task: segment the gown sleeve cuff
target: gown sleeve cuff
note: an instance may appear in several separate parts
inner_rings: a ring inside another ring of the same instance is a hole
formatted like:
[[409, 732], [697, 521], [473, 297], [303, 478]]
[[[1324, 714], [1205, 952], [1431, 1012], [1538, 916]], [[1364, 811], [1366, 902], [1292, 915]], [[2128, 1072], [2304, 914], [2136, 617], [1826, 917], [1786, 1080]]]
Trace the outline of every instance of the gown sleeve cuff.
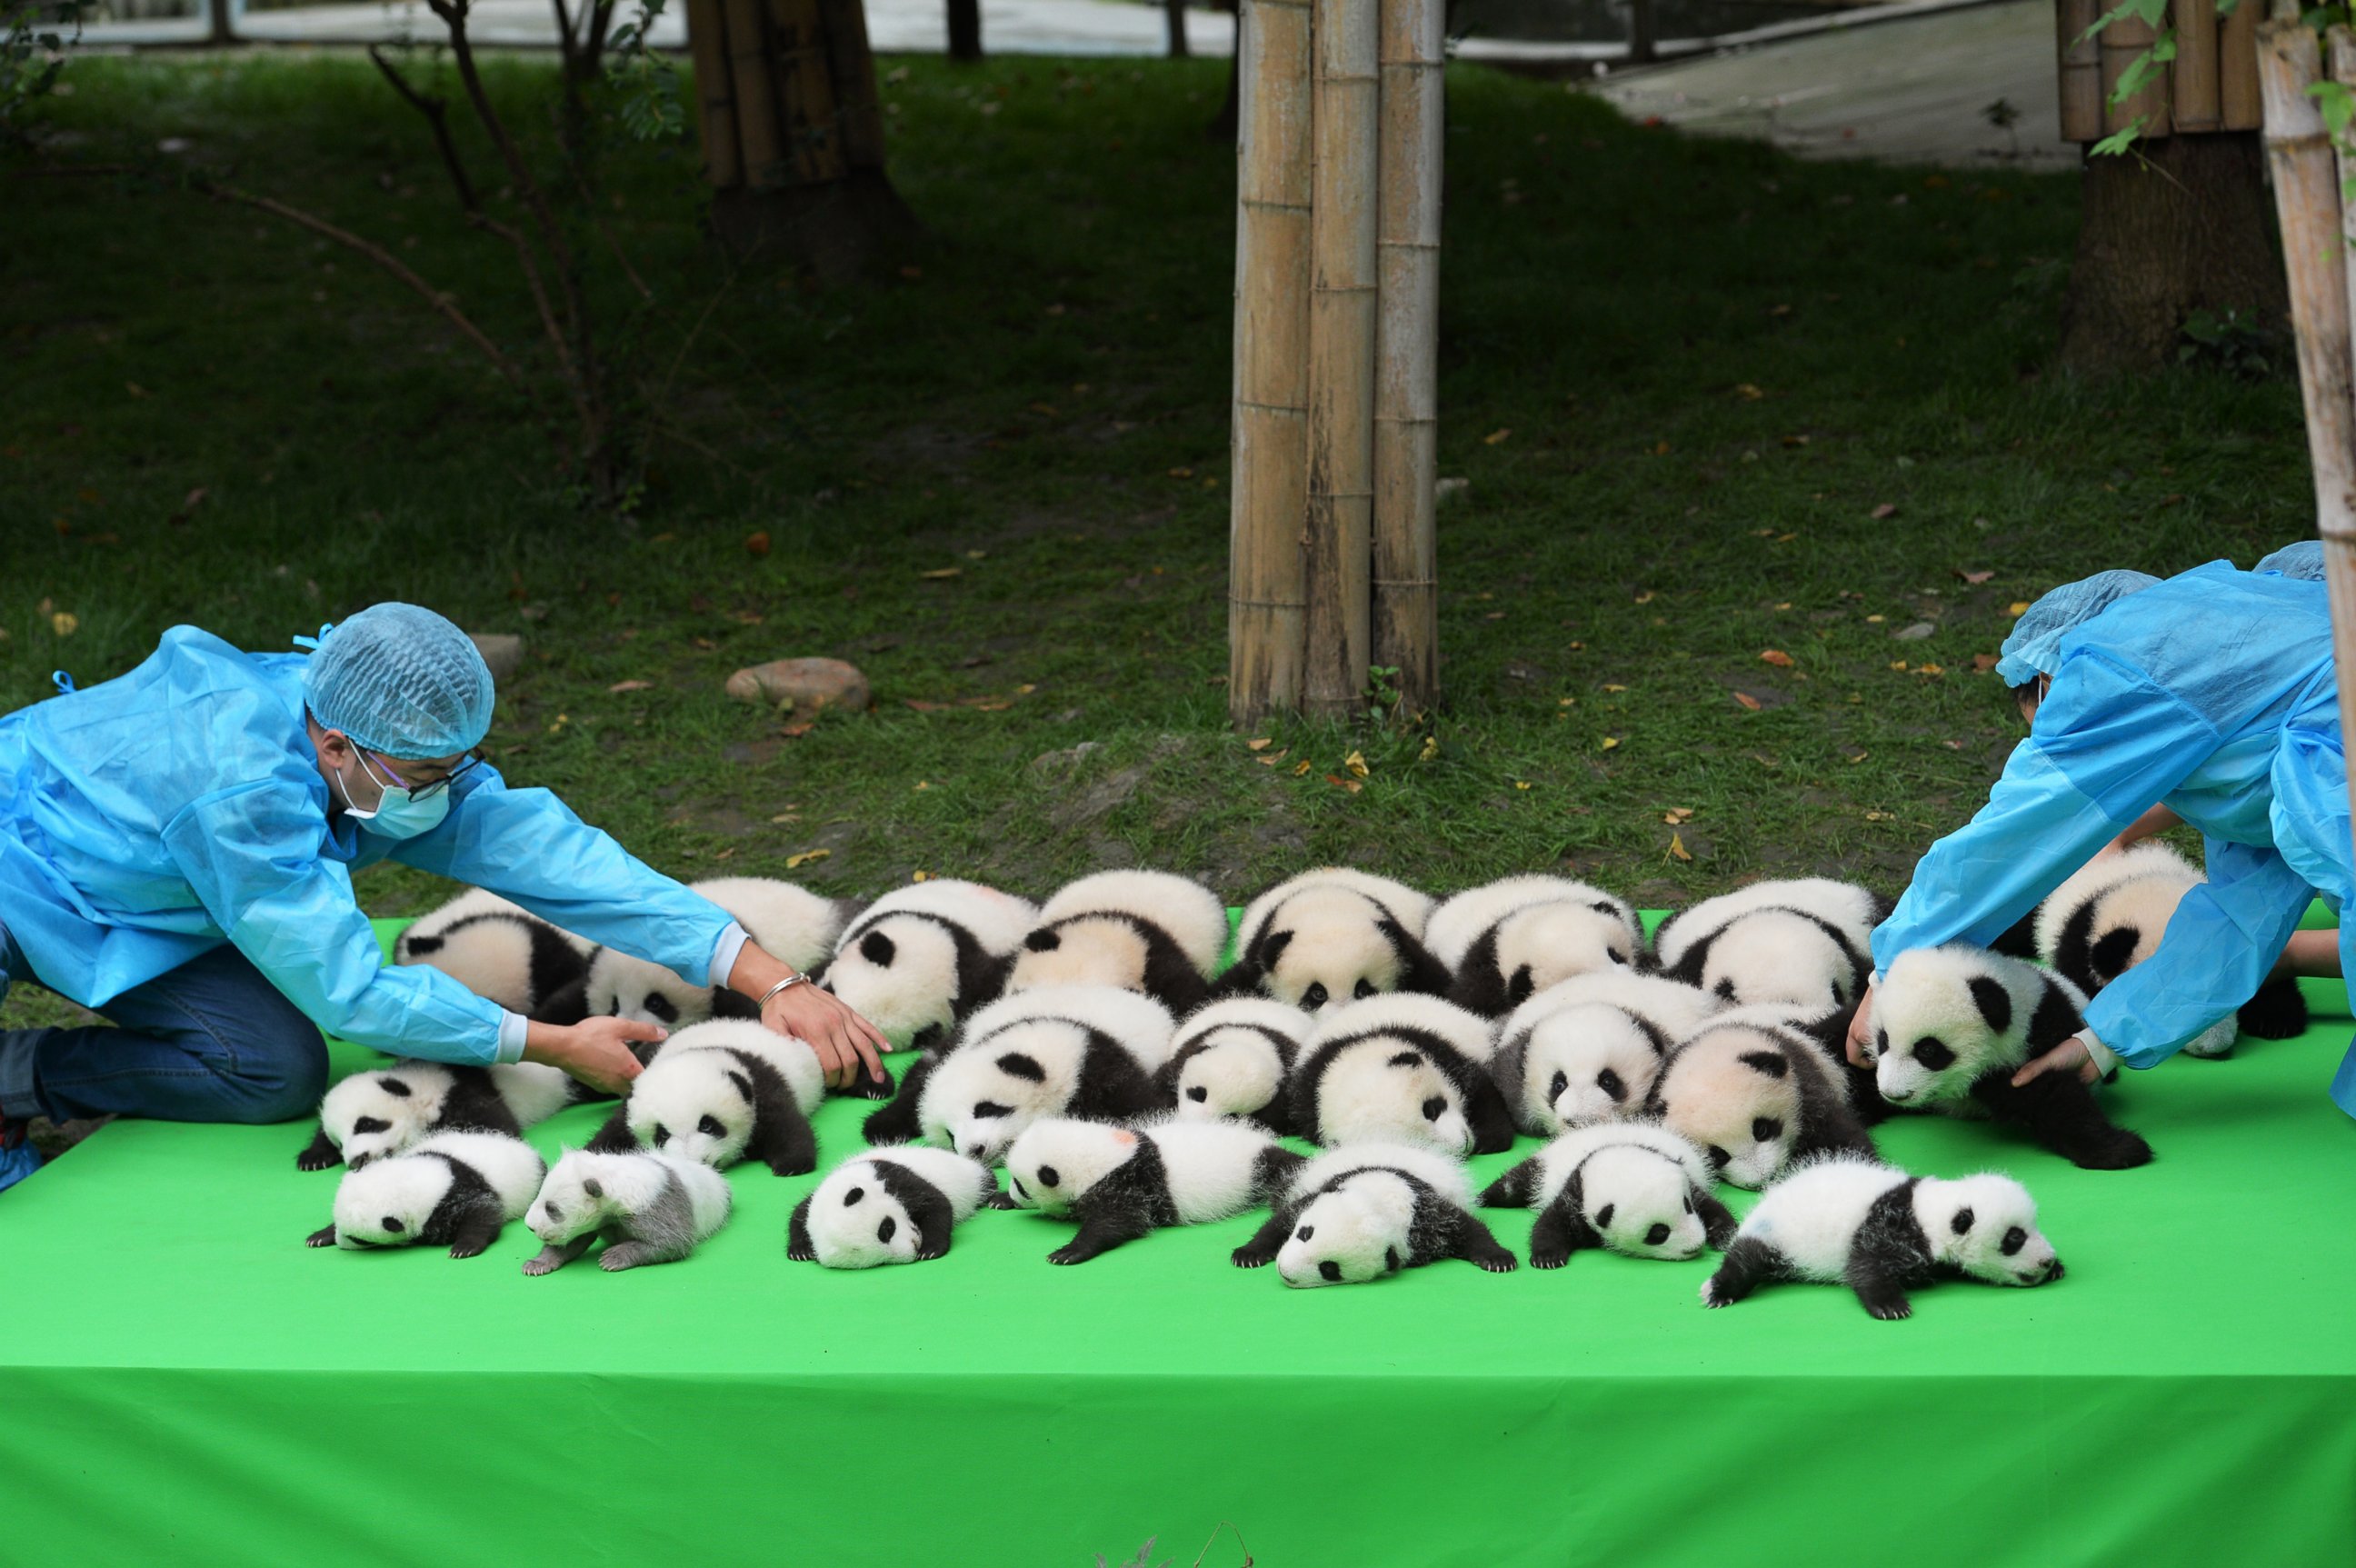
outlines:
[[2114, 1079], [2122, 1063], [2122, 1058], [2104, 1045], [2091, 1029], [2082, 1028], [2078, 1035], [2086, 1044], [2090, 1058], [2097, 1068], [2103, 1080], [2106, 1082]]
[[732, 920], [722, 934], [712, 956], [707, 983], [715, 988], [725, 987], [742, 950], [749, 940], [749, 934], [740, 923]]
[[521, 1015], [502, 1009], [498, 1038], [498, 1047], [495, 1060], [498, 1063], [512, 1063], [520, 1061], [527, 1044], [530, 1021]]

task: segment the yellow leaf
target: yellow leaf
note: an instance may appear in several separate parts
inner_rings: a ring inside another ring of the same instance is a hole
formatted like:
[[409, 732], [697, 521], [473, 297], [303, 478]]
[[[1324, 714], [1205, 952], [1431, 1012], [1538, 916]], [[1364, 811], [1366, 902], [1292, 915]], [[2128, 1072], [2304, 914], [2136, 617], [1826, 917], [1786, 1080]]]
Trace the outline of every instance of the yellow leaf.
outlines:
[[919, 791], [928, 790], [930, 787], [929, 782], [926, 780], [918, 780], [914, 787], [914, 789]]
[[1515, 788], [1518, 790], [1529, 790], [1532, 787], [1531, 782], [1525, 780], [1515, 780]]
[[1292, 770], [1293, 776], [1299, 777], [1306, 776], [1312, 768], [1313, 765], [1309, 759], [1302, 759]]
[[1576, 698], [1567, 696], [1558, 699], [1558, 707], [1569, 708], [1576, 705]]
[[2009, 607], [2008, 612], [2011, 617], [2017, 618], [2025, 614], [2029, 606], [2029, 601], [2015, 601]]
[[1879, 614], [1872, 614], [1865, 618], [1868, 624], [1882, 624], [1887, 618]]
[[642, 680], [627, 680], [614, 684], [608, 687], [608, 693], [616, 694], [651, 689], [653, 682]]
[[1894, 813], [1882, 811], [1869, 811], [1864, 813], [1865, 819], [1869, 822], [1887, 822], [1894, 820]]
[[1499, 445], [1508, 439], [1512, 434], [1511, 428], [1502, 428], [1484, 437], [1484, 444], [1492, 446]]
[[71, 612], [59, 611], [52, 613], [50, 619], [54, 635], [61, 639], [74, 635], [79, 628], [79, 618]]
[[1780, 668], [1791, 668], [1794, 662], [1791, 655], [1779, 650], [1769, 649], [1762, 651], [1759, 656], [1760, 660]]
[[962, 575], [962, 568], [953, 566], [940, 569], [924, 571], [918, 575], [922, 580], [945, 580], [956, 578]]
[[1272, 744], [1272, 737], [1261, 737], [1248, 740], [1248, 749], [1257, 752], [1264, 750]]
[[1633, 602], [1639, 606], [1648, 604], [1654, 600], [1656, 596], [1654, 590], [1646, 590], [1635, 596]]
[[1615, 736], [1606, 736], [1600, 742], [1600, 749], [1607, 751], [1618, 747], [1621, 743], [1619, 738]]
[[820, 848], [787, 856], [785, 864], [787, 869], [796, 869], [801, 866], [830, 856], [830, 850]]
[[1672, 449], [1671, 444], [1665, 440], [1661, 440], [1652, 449], [1652, 455], [1658, 456], [1665, 456], [1669, 454]]
[[1919, 675], [1929, 676], [1939, 676], [1944, 674], [1944, 667], [1935, 663], [1927, 663], [1917, 668], [1913, 672]]
[[1762, 389], [1752, 383], [1739, 383], [1734, 390], [1737, 396], [1744, 401], [1757, 401], [1762, 399], [1765, 394]]
[[1762, 705], [1760, 700], [1738, 690], [1732, 693], [1734, 700], [1746, 710], [1755, 712], [1760, 710]]
[[1683, 862], [1689, 862], [1694, 858], [1682, 843], [1681, 835], [1674, 832], [1668, 847], [1668, 854], [1673, 857]]
[[799, 811], [789, 811], [773, 815], [769, 820], [771, 823], [776, 824], [787, 823], [798, 820]]
[[1910, 668], [1908, 661], [1902, 660], [1890, 661], [1889, 667], [1892, 671], [1904, 672]]
[[1628, 689], [1625, 685], [1607, 683], [1601, 689], [1608, 693], [1625, 693]]
[[1418, 758], [1419, 762], [1428, 762], [1436, 758], [1440, 751], [1440, 743], [1437, 736], [1433, 735], [1426, 737]]
[[1168, 469], [1168, 476], [1174, 478], [1188, 478], [1194, 477], [1194, 470], [1187, 467], [1177, 467]]
[[1357, 778], [1363, 779], [1368, 776], [1369, 769], [1361, 751], [1354, 749], [1345, 759], [1344, 768], [1349, 773]]
[[931, 875], [927, 870], [918, 869], [913, 873], [912, 881], [921, 883], [931, 879]]

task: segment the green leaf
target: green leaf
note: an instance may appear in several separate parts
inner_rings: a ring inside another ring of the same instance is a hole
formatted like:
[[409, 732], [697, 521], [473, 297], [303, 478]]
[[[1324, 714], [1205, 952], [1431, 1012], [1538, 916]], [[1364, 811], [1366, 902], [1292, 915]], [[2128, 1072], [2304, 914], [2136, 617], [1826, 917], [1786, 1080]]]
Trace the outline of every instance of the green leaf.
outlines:
[[2142, 116], [2117, 131], [2093, 145], [2089, 151], [2094, 156], [2121, 156], [2128, 150], [2140, 134], [2148, 116]]
[[2078, 43], [2092, 39], [2115, 22], [2126, 20], [2137, 20], [2156, 27], [2161, 27], [2169, 13], [2172, 0], [2124, 0], [2116, 7], [2102, 16], [2072, 43]]

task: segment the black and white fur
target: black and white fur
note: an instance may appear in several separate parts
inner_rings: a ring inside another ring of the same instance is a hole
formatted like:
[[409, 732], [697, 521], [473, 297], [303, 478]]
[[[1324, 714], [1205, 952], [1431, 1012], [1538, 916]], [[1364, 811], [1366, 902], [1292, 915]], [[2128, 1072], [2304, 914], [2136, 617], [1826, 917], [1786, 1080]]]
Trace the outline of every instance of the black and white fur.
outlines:
[[1041, 908], [1035, 925], [1024, 935], [1005, 986], [1008, 993], [1064, 985], [1109, 985], [1137, 991], [1151, 997], [1178, 1015], [1205, 1001], [1229, 932], [1225, 903], [1200, 882], [1167, 873], [1120, 869], [1085, 876], [1061, 888]]
[[841, 1164], [793, 1209], [788, 1227], [787, 1258], [836, 1269], [855, 1269], [935, 1260], [949, 1251], [953, 1230], [998, 1191], [989, 1168], [953, 1151], [916, 1144], [865, 1150]]
[[557, 928], [498, 895], [474, 888], [415, 921], [394, 940], [394, 963], [438, 968], [475, 993], [525, 1017], [559, 1025], [577, 1024], [585, 1015], [584, 983], [593, 945]]
[[1735, 1231], [1735, 1219], [1715, 1195], [1713, 1175], [1706, 1159], [1686, 1140], [1653, 1122], [1622, 1122], [1586, 1126], [1565, 1133], [1510, 1169], [1482, 1194], [1481, 1206], [1540, 1209], [1531, 1235], [1530, 1263], [1539, 1269], [1559, 1268], [1578, 1251], [1602, 1248], [1631, 1257], [1683, 1262], [1699, 1256], [1705, 1246], [1723, 1247]]
[[1103, 1120], [1133, 1118], [1157, 1108], [1152, 1077], [1169, 1056], [1173, 1026], [1170, 1014], [1148, 995], [1117, 987], [1073, 985], [1012, 993], [972, 1015], [946, 1056], [924, 1058], [905, 1075], [894, 1101], [868, 1118], [864, 1133], [871, 1143], [924, 1141], [959, 1151], [987, 1165], [996, 1164], [1021, 1131], [1043, 1117], [1066, 1115]]
[[1370, 1142], [1330, 1151], [1297, 1170], [1268, 1221], [1230, 1257], [1236, 1267], [1257, 1268], [1274, 1261], [1283, 1283], [1298, 1288], [1373, 1281], [1444, 1258], [1462, 1258], [1491, 1273], [1512, 1272], [1517, 1262], [1472, 1211], [1469, 1178], [1462, 1164], [1424, 1147]]
[[656, 1153], [566, 1150], [551, 1169], [526, 1216], [528, 1227], [545, 1243], [541, 1251], [521, 1264], [526, 1275], [543, 1275], [580, 1257], [600, 1238], [605, 1244], [597, 1262], [606, 1272], [682, 1260], [726, 1222], [734, 1202], [727, 1180], [708, 1165]]
[[1487, 1067], [1491, 1043], [1486, 1021], [1434, 995], [1382, 994], [1333, 1009], [1321, 1019], [1291, 1079], [1290, 1120], [1294, 1133], [1327, 1146], [1370, 1140], [1419, 1144], [1453, 1156], [1500, 1152], [1511, 1146], [1515, 1133], [1513, 1113]]
[[1811, 1162], [1768, 1188], [1738, 1230], [1720, 1267], [1700, 1288], [1704, 1305], [1718, 1308], [1743, 1300], [1762, 1281], [1783, 1280], [1847, 1284], [1872, 1317], [1890, 1321], [1912, 1316], [1907, 1292], [1943, 1277], [1968, 1277], [2005, 1285], [2031, 1287], [2062, 1279], [2064, 1266], [2038, 1228], [2035, 1204], [2027, 1190], [2008, 1176], [1983, 1174], [1954, 1180], [1918, 1177], [1864, 1158], [1845, 1157]]
[[1788, 1165], [1811, 1155], [1837, 1152], [1872, 1155], [1873, 1143], [1816, 1042], [1774, 1022], [1757, 1017], [1711, 1021], [1672, 1051], [1646, 1099], [1644, 1112], [1700, 1149], [1721, 1179], [1742, 1187], [1761, 1188]]
[[308, 1246], [364, 1250], [446, 1244], [453, 1258], [470, 1258], [484, 1252], [507, 1221], [523, 1217], [546, 1175], [546, 1165], [538, 1153], [518, 1137], [495, 1133], [447, 1132], [430, 1135], [401, 1153], [348, 1171], [338, 1183], [330, 1223], [306, 1238]]
[[1516, 1008], [1502, 1025], [1491, 1069], [1524, 1131], [1548, 1137], [1575, 1126], [1633, 1116], [1639, 1112], [1673, 1044], [1691, 1035], [1718, 1009], [1716, 1000], [1697, 987], [1659, 976], [1616, 970], [1580, 975], [1541, 991]]
[[498, 1064], [485, 1069], [400, 1058], [387, 1067], [353, 1073], [328, 1089], [320, 1104], [320, 1130], [297, 1156], [298, 1168], [313, 1172], [348, 1162], [356, 1170], [374, 1159], [400, 1152], [434, 1132], [477, 1131], [518, 1134], [571, 1103], [573, 1079], [558, 1068], [534, 1063]]
[[2012, 1087], [2011, 1076], [2020, 1066], [2072, 1036], [2082, 1027], [2084, 997], [2070, 981], [2019, 960], [1961, 943], [1909, 950], [1891, 962], [1872, 998], [1871, 1036], [1879, 1092], [1893, 1105], [1982, 1115], [2019, 1126], [2043, 1146], [2088, 1169], [2121, 1169], [2147, 1164], [2154, 1155], [2145, 1139], [2109, 1122], [2090, 1088], [2072, 1071], [2047, 1071], [2022, 1088]]
[[1171, 1056], [1154, 1077], [1162, 1102], [1182, 1119], [1247, 1115], [1281, 1134], [1292, 1131], [1287, 1087], [1291, 1069], [1314, 1025], [1309, 1015], [1280, 1003], [1256, 997], [1234, 997], [1213, 1002], [1188, 1016], [1178, 1028]]
[[823, 1097], [825, 1071], [810, 1045], [748, 1020], [712, 1020], [681, 1030], [632, 1083], [627, 1097], [588, 1146], [594, 1153], [645, 1148], [723, 1170], [749, 1158], [780, 1176], [802, 1175], [816, 1169], [818, 1150], [810, 1118]]
[[1835, 1006], [1809, 1007], [1783, 1003], [1768, 1003], [1729, 1007], [1710, 1020], [1716, 1023], [1754, 1023], [1802, 1037], [1815, 1047], [1861, 1122], [1869, 1128], [1886, 1119], [1893, 1109], [1879, 1094], [1873, 1068], [1852, 1065], [1847, 1058], [1847, 1040], [1855, 1008]]
[[1052, 1117], [1033, 1122], [1008, 1150], [1009, 1192], [994, 1206], [1032, 1208], [1048, 1216], [1076, 1219], [1080, 1229], [1070, 1241], [1047, 1255], [1053, 1264], [1077, 1264], [1160, 1228], [1218, 1221], [1274, 1200], [1306, 1159], [1279, 1144], [1266, 1129], [1239, 1120], [1152, 1120], [1132, 1127]]
[[[2175, 848], [2156, 840], [2143, 842], [2122, 853], [2100, 856], [2072, 875], [2034, 913], [2035, 955], [2092, 997], [2154, 952], [2182, 897], [2205, 879]], [[2271, 978], [2234, 1015], [2220, 1020], [2182, 1047], [2187, 1055], [2213, 1058], [2230, 1051], [2241, 1033], [2266, 1039], [2292, 1038], [2306, 1030], [2309, 1015], [2295, 977]]]
[[1700, 986], [1729, 1004], [1788, 1003], [1811, 1008], [1855, 1005], [1873, 968], [1869, 955], [1870, 933], [1888, 912], [1887, 903], [1865, 888], [1824, 877], [1762, 882], [1701, 902], [1667, 921], [1655, 935], [1656, 966], [1670, 977]]
[[1642, 954], [1644, 940], [1634, 910], [1625, 901], [1582, 882], [1549, 875], [1513, 876], [1458, 894], [1434, 910], [1425, 930], [1424, 946], [1454, 976], [1447, 996], [1462, 1007], [1492, 1018], [1502, 1016], [1545, 989], [1578, 975], [1631, 966]]
[[1422, 940], [1432, 906], [1430, 897], [1390, 879], [1336, 866], [1299, 875], [1264, 894], [1247, 908], [1237, 931], [1237, 962], [1220, 980], [1223, 992], [1262, 994], [1313, 1013], [1385, 993], [1406, 991], [1442, 996], [1451, 986], [1451, 974]]
[[843, 931], [820, 983], [884, 1033], [899, 1048], [926, 1048], [943, 1042], [961, 1020], [999, 995], [1023, 937], [1037, 918], [1037, 908], [1027, 900], [968, 880], [935, 879], [897, 889], [873, 903]]
[[[783, 881], [758, 877], [722, 877], [689, 884], [690, 889], [711, 900], [744, 927], [754, 944], [798, 971], [814, 971], [826, 960], [844, 922], [844, 908], [837, 902]], [[593, 953], [584, 984], [584, 1015], [626, 1017], [673, 1029], [712, 1017], [752, 1017], [752, 1002], [722, 985], [695, 986], [666, 968], [607, 947]]]

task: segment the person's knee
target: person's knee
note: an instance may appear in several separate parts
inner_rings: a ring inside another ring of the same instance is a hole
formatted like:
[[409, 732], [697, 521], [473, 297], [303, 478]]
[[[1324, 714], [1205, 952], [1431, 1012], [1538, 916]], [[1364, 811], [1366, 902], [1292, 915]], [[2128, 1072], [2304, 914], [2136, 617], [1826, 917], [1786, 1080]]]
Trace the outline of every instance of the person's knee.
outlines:
[[237, 1052], [234, 1064], [222, 1074], [225, 1120], [255, 1123], [282, 1122], [315, 1113], [327, 1086], [328, 1065], [325, 1041], [316, 1027], [300, 1020], [273, 1028]]

